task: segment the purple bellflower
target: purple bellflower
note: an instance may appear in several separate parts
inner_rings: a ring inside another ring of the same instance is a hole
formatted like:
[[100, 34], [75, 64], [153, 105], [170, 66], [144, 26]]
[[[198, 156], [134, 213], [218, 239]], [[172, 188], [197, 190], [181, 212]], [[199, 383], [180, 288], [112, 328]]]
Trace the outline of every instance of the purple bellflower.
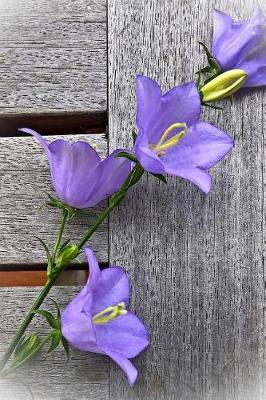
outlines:
[[212, 125], [199, 121], [201, 108], [201, 99], [195, 83], [191, 82], [178, 86], [163, 94], [157, 82], [145, 76], [137, 76], [137, 125], [139, 132], [136, 142], [135, 149], [136, 155], [145, 170], [157, 174], [166, 174], [175, 175], [191, 181], [207, 194], [211, 187], [211, 177], [207, 170], [214, 165], [230, 151], [233, 145], [232, 138]]
[[96, 258], [93, 252], [89, 247], [85, 249], [89, 265], [89, 278], [86, 285], [76, 297], [71, 302], [62, 313], [61, 322], [63, 335], [71, 345], [81, 350], [97, 353], [104, 354], [113, 359], [124, 371], [127, 375], [129, 383], [132, 385], [135, 381], [137, 377], [137, 370], [129, 360], [136, 356], [148, 346], [149, 342], [147, 330], [140, 320], [131, 311], [127, 310], [130, 295], [129, 290], [129, 281], [126, 272], [120, 267], [110, 267], [101, 271]]
[[266, 20], [259, 6], [249, 20], [235, 22], [230, 16], [220, 11], [215, 10], [213, 15], [214, 21], [214, 29], [212, 50], [212, 54], [220, 65], [222, 72], [234, 69], [242, 69], [247, 73], [247, 77], [244, 86], [249, 87], [266, 85]]
[[115, 158], [115, 155], [121, 150], [116, 150], [102, 161], [94, 148], [90, 146], [87, 142], [79, 141], [72, 143], [68, 141], [60, 139], [49, 143], [38, 133], [28, 128], [24, 128], [20, 131], [33, 135], [38, 142], [42, 145], [46, 153], [49, 162], [52, 180], [54, 188], [61, 201], [75, 208], [83, 209], [95, 206], [96, 204], [105, 199], [111, 194], [119, 190], [131, 171], [131, 162], [124, 158]]

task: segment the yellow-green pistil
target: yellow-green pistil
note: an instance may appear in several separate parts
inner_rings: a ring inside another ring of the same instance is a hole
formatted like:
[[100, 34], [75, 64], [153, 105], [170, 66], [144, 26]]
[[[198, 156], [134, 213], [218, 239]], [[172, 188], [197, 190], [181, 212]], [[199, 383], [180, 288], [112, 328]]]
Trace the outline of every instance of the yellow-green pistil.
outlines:
[[94, 323], [99, 325], [101, 324], [105, 324], [111, 321], [119, 316], [128, 314], [127, 313], [126, 306], [124, 302], [121, 302], [117, 304], [118, 305], [108, 307], [103, 310], [95, 315], [92, 319]]
[[246, 79], [247, 74], [244, 70], [240, 69], [233, 69], [235, 70], [230, 70], [223, 73], [219, 75], [215, 78], [202, 87], [200, 91], [203, 103], [221, 100], [233, 94], [239, 90], [244, 84]]
[[[163, 134], [158, 144], [152, 144], [148, 147], [153, 150], [159, 155], [157, 156], [161, 156], [165, 155], [165, 150], [166, 150], [174, 146], [186, 135], [188, 130], [187, 127], [186, 123], [183, 123], [177, 122], [168, 127], [164, 133]], [[182, 131], [173, 136], [169, 139], [168, 138], [170, 134], [173, 130], [177, 129], [180, 128], [184, 128]]]

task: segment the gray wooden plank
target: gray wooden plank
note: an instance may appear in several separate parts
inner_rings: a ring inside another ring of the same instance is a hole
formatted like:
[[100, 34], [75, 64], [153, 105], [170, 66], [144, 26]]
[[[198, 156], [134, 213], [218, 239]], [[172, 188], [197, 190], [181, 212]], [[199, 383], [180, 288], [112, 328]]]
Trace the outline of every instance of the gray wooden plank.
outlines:
[[31, 0], [20, 2], [13, 0], [2, 0], [0, 6], [0, 22], [2, 34], [0, 40], [0, 71], [1, 75], [0, 90], [0, 111], [3, 113], [64, 110], [65, 111], [102, 110], [106, 109], [106, 7], [105, 0], [93, 0], [89, 2], [83, 0], [71, 1], [57, 0], [59, 1], [45, 0], [39, 1], [37, 6], [35, 1]]
[[[263, 206], [265, 159], [263, 155], [263, 107], [265, 103], [265, 92], [260, 90], [238, 98], [233, 104], [226, 102], [224, 111], [203, 110], [204, 118], [233, 134], [236, 140], [236, 147], [230, 156], [215, 168], [213, 192], [207, 197], [190, 184], [178, 179], [170, 179], [167, 187], [151, 178], [145, 179], [130, 194], [125, 202], [110, 217], [110, 261], [127, 266], [132, 280], [132, 306], [141, 316], [151, 331], [151, 347], [136, 360], [141, 376], [132, 390], [117, 368], [111, 368], [110, 397], [116, 399], [132, 399], [232, 400], [265, 400], [265, 365], [264, 358], [265, 336], [263, 318], [264, 294], [263, 247], [263, 230], [265, 226]], [[159, 80], [165, 90], [178, 83], [195, 78], [194, 74], [202, 64], [203, 56], [199, 54], [198, 40], [210, 43], [212, 20], [211, 11], [215, 7], [240, 18], [248, 17], [255, 5], [254, 1], [199, 0], [133, 1], [109, 0], [108, 17], [110, 148], [132, 144], [129, 133], [134, 126], [135, 75], [142, 72]]]
[[[50, 174], [47, 159], [40, 145], [31, 137], [25, 135], [24, 137], [0, 138], [0, 178], [1, 182], [0, 191], [0, 267], [7, 264], [13, 267], [15, 263], [22, 268], [26, 265], [46, 262], [44, 251], [33, 236], [40, 236], [48, 245], [53, 245], [60, 221], [61, 215], [59, 210], [43, 207], [47, 201], [46, 192], [54, 193], [51, 183]], [[108, 259], [108, 244], [107, 221], [97, 231], [93, 236], [90, 243], [98, 255], [100, 261], [105, 263]], [[65, 238], [78, 240], [93, 220], [94, 216], [82, 215], [69, 222], [65, 232]], [[107, 152], [107, 142], [104, 134], [93, 134], [89, 135], [70, 135], [66, 137], [71, 140], [85, 140], [92, 144], [96, 145], [101, 156], [105, 156]], [[96, 212], [106, 205], [104, 203], [96, 207]], [[48, 141], [57, 137], [47, 136]], [[64, 135], [59, 138], [66, 138]]]
[[[78, 398], [82, 400], [88, 399], [93, 400], [105, 400], [109, 398], [109, 361], [106, 357], [91, 353], [81, 352], [71, 349], [70, 361], [66, 365], [66, 359], [62, 349], [58, 349], [50, 355], [40, 355], [29, 364], [4, 380], [0, 381], [0, 398], [7, 400], [64, 400], [72, 400]], [[37, 295], [39, 288], [0, 288], [0, 306], [1, 310], [0, 323], [1, 327], [0, 334], [0, 353], [3, 352], [17, 327], [24, 314], [30, 306], [32, 302]], [[54, 287], [51, 292], [50, 297], [57, 301], [63, 308], [80, 288], [77, 287]], [[46, 326], [42, 318], [36, 317], [32, 323], [30, 332], [35, 331], [45, 334]], [[54, 310], [51, 306], [51, 301], [48, 301], [44, 308]]]

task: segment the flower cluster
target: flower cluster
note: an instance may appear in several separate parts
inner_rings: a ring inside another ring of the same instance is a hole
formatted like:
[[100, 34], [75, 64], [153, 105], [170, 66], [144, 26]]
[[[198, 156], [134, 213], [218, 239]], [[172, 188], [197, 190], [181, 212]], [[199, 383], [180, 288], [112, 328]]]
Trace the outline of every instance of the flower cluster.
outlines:
[[[176, 86], [164, 94], [158, 83], [149, 77], [138, 75], [136, 79], [136, 98], [137, 102], [136, 123], [139, 132], [131, 149], [118, 149], [102, 160], [95, 149], [86, 142], [78, 141], [73, 143], [60, 139], [50, 143], [38, 133], [26, 127], [20, 130], [34, 136], [43, 148], [48, 158], [53, 185], [59, 199], [52, 199], [52, 204], [63, 210], [63, 220], [55, 246], [51, 252], [43, 242], [48, 260], [48, 281], [38, 301], [43, 300], [58, 276], [69, 262], [73, 261], [96, 229], [116, 205], [122, 201], [130, 187], [137, 183], [145, 171], [166, 182], [165, 175], [173, 175], [190, 181], [205, 193], [211, 190], [211, 177], [209, 170], [230, 152], [234, 144], [230, 135], [205, 121], [201, 121], [201, 110], [202, 104], [221, 99], [233, 94], [242, 87], [260, 86], [266, 84], [266, 22], [261, 10], [257, 9], [250, 20], [234, 22], [231, 17], [219, 11], [214, 11], [214, 35], [211, 53], [204, 44], [209, 64], [199, 72], [200, 78], [197, 83], [189, 82]], [[129, 360], [135, 357], [149, 345], [149, 336], [146, 328], [134, 313], [129, 310], [129, 280], [125, 271], [120, 267], [110, 267], [101, 271], [92, 249], [86, 247], [85, 251], [89, 266], [89, 276], [87, 284], [65, 309], [62, 314], [54, 318], [48, 311], [32, 309], [9, 348], [2, 361], [1, 367], [4, 368], [15, 349], [16, 357], [9, 370], [14, 370], [42, 348], [51, 339], [51, 351], [61, 342], [66, 349], [68, 343], [81, 350], [104, 354], [113, 359], [126, 373], [130, 384], [136, 382], [137, 370]], [[65, 243], [61, 245], [62, 234], [65, 224], [78, 210], [92, 207], [110, 196], [108, 206], [89, 229], [79, 243], [73, 244]], [[41, 313], [53, 328], [51, 334], [41, 342], [35, 334], [23, 341], [22, 337], [32, 318], [32, 313]]]

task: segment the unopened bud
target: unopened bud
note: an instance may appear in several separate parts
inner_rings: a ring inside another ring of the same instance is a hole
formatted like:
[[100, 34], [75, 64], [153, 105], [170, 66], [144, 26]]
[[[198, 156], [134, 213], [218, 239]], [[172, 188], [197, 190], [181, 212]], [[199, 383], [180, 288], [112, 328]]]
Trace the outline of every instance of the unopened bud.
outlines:
[[200, 93], [202, 97], [202, 102], [206, 103], [209, 102], [221, 100], [225, 98], [230, 96], [236, 92], [244, 85], [246, 78], [247, 74], [244, 70], [240, 69], [233, 69], [235, 70], [230, 70], [223, 73], [219, 75], [206, 84], [200, 89]]
[[79, 253], [80, 249], [79, 248], [75, 243], [74, 245], [70, 245], [64, 248], [59, 254], [56, 260], [56, 269], [59, 269], [68, 264], [73, 260], [74, 260]]

